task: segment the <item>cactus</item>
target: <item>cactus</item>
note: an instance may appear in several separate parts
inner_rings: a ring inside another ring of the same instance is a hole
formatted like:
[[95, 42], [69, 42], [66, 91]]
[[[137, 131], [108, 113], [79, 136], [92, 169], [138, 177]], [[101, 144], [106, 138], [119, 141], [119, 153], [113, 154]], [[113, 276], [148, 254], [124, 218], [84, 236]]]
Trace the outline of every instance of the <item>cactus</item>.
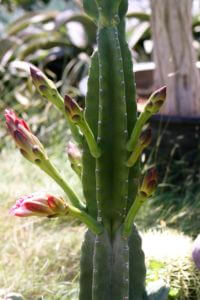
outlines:
[[[70, 213], [88, 226], [82, 247], [80, 281], [80, 300], [142, 300], [149, 299], [145, 287], [145, 271], [144, 254], [141, 247], [141, 239], [133, 222], [141, 206], [154, 193], [157, 183], [157, 174], [155, 169], [148, 171], [140, 185], [140, 157], [143, 150], [151, 142], [151, 133], [149, 129], [143, 131], [143, 126], [152, 115], [158, 112], [166, 97], [166, 87], [161, 88], [152, 94], [139, 118], [137, 118], [134, 77], [131, 56], [125, 37], [125, 15], [127, 11], [128, 0], [82, 0], [85, 11], [98, 27], [97, 36], [97, 49], [92, 56], [88, 82], [88, 87], [84, 111], [73, 98], [67, 95], [63, 99], [52, 82], [35, 68], [31, 70], [32, 80], [39, 93], [58, 108], [64, 115], [75, 139], [81, 151], [81, 155], [75, 155], [74, 150], [68, 150], [72, 167], [81, 179], [85, 201], [84, 205], [49, 160], [43, 148], [24, 121], [19, 119], [10, 112], [6, 112], [6, 120], [9, 131], [14, 138], [18, 147], [24, 151], [23, 155], [33, 163], [37, 165], [62, 187], [71, 204], [63, 204], [64, 210], [56, 208], [56, 216]], [[16, 132], [24, 128], [20, 144], [16, 138]], [[50, 210], [49, 218], [55, 212], [47, 207], [45, 211], [46, 216]], [[41, 215], [45, 213], [32, 211], [32, 214]], [[164, 300], [166, 296], [158, 298]]]

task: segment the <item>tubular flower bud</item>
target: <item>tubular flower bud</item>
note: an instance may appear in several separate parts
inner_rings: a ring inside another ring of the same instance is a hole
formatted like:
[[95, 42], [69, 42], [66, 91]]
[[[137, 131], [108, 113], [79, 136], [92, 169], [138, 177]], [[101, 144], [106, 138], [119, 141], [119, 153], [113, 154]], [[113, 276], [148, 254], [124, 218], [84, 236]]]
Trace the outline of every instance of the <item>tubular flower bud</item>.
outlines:
[[151, 168], [144, 177], [142, 184], [139, 190], [139, 193], [140, 195], [148, 198], [149, 197], [155, 192], [157, 185], [158, 180], [158, 176], [156, 168]]
[[76, 145], [77, 144], [75, 144], [71, 142], [68, 143], [67, 152], [70, 159], [71, 160], [79, 161], [80, 163], [81, 157], [81, 153], [79, 149]]
[[147, 103], [144, 110], [149, 113], [154, 114], [158, 112], [165, 101], [166, 97], [167, 90], [166, 86], [163, 87], [157, 90], [152, 94], [147, 102]]
[[45, 76], [43, 72], [36, 68], [31, 67], [30, 69], [30, 73], [32, 78], [32, 80], [35, 86], [41, 95], [46, 97], [49, 98], [49, 96], [52, 96], [53, 91], [54, 93], [58, 91], [57, 90], [55, 84], [49, 79]]
[[139, 138], [139, 142], [141, 145], [143, 149], [147, 147], [151, 143], [152, 137], [152, 133], [151, 128], [147, 128], [147, 129], [143, 131]]
[[68, 156], [71, 163], [71, 166], [74, 171], [80, 176], [81, 176], [81, 169], [82, 171], [81, 164], [81, 157], [82, 157], [81, 153], [79, 149], [76, 145], [77, 144], [71, 143], [73, 142], [69, 142], [67, 149]]
[[65, 109], [68, 115], [72, 122], [77, 123], [78, 123], [82, 120], [83, 116], [83, 111], [82, 109], [75, 100], [70, 97], [71, 96], [65, 95], [64, 101], [65, 105]]
[[31, 131], [28, 125], [24, 120], [17, 117], [14, 111], [7, 109], [6, 108], [5, 113], [6, 124], [9, 132], [13, 138], [16, 144], [16, 145], [20, 150], [20, 151], [26, 158], [32, 162], [42, 159], [45, 155], [44, 149], [42, 145], [38, 139]]
[[195, 264], [198, 269], [200, 270], [200, 235], [198, 235], [195, 241], [194, 241], [192, 253], [192, 257]]
[[130, 167], [132, 167], [136, 162], [140, 156], [142, 152], [151, 142], [152, 136], [151, 130], [152, 129], [148, 128], [147, 129], [143, 131], [139, 138], [138, 142], [135, 147], [132, 153], [127, 162], [127, 166]]
[[10, 213], [12, 215], [20, 217], [37, 216], [44, 216], [49, 217], [56, 216], [62, 214], [66, 214], [68, 210], [67, 206], [62, 198], [59, 198], [44, 192], [37, 192], [39, 193], [35, 193], [28, 195], [24, 196], [18, 199], [15, 205], [11, 208]]

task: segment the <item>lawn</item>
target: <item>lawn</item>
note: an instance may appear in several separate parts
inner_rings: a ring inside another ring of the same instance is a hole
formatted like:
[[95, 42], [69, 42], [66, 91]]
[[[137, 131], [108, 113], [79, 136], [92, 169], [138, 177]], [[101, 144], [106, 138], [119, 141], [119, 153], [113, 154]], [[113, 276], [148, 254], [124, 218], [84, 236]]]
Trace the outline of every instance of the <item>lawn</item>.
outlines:
[[[22, 219], [10, 216], [9, 209], [17, 198], [21, 195], [40, 190], [45, 190], [60, 195], [64, 195], [58, 186], [41, 171], [22, 158], [18, 152], [11, 148], [2, 150], [1, 157], [0, 193], [1, 199], [0, 222], [0, 288], [0, 299], [5, 299], [4, 296], [9, 292], [16, 292], [20, 293], [28, 300], [57, 300], [78, 299], [78, 289], [79, 267], [80, 249], [85, 229], [86, 228], [75, 220], [70, 218], [54, 219], [26, 218]], [[153, 282], [159, 279], [165, 280], [171, 287], [171, 297], [170, 299], [199, 299], [200, 295], [199, 288], [200, 277], [194, 268], [190, 258], [192, 242], [190, 238], [174, 230], [169, 230], [162, 221], [158, 227], [151, 227], [148, 231], [142, 232], [143, 240], [143, 247], [145, 252], [148, 269], [147, 276], [147, 282]], [[50, 156], [58, 168], [62, 167], [63, 174], [81, 196], [79, 180], [70, 168], [63, 145], [56, 146], [57, 159], [54, 155], [55, 151], [49, 151]], [[142, 220], [143, 212], [139, 219], [140, 229], [142, 229]], [[189, 298], [192, 294], [194, 298]]]

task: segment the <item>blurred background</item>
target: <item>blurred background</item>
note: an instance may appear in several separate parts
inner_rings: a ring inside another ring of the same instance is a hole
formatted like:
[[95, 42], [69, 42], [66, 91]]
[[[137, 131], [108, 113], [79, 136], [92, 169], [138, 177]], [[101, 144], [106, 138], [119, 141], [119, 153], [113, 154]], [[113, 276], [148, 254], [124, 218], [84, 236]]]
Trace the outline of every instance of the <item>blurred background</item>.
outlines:
[[[84, 98], [87, 88], [87, 79], [90, 57], [96, 44], [96, 25], [84, 14], [81, 0], [0, 0], [0, 167], [0, 197], [1, 201], [0, 220], [0, 299], [10, 299], [5, 296], [12, 292], [21, 293], [27, 300], [60, 299], [77, 299], [78, 287], [80, 246], [85, 228], [72, 219], [46, 220], [31, 219], [25, 220], [17, 220], [9, 216], [8, 209], [19, 196], [42, 189], [61, 194], [61, 190], [39, 170], [21, 158], [5, 129], [3, 112], [9, 106], [25, 119], [47, 149], [48, 154], [72, 186], [82, 195], [79, 179], [70, 168], [70, 164], [67, 158], [66, 147], [71, 138], [69, 130], [63, 117], [55, 108], [37, 93], [29, 77], [29, 66], [32, 64], [40, 68], [56, 85], [62, 95], [68, 94], [76, 98], [80, 105], [84, 108]], [[180, 300], [200, 299], [200, 277], [190, 258], [192, 241], [200, 231], [200, 80], [199, 76], [200, 44], [200, 0], [175, 1], [181, 5], [176, 7], [172, 0], [159, 1], [151, 0], [129, 0], [129, 8], [127, 16], [127, 40], [131, 49], [137, 86], [138, 111], [142, 111], [145, 101], [154, 89], [166, 83], [169, 91], [167, 105], [161, 113], [150, 120], [153, 133], [153, 144], [142, 156], [142, 173], [155, 164], [158, 168], [161, 179], [157, 193], [142, 210], [137, 219], [137, 224], [143, 235], [148, 269], [147, 282], [162, 278], [171, 285], [170, 298]]]

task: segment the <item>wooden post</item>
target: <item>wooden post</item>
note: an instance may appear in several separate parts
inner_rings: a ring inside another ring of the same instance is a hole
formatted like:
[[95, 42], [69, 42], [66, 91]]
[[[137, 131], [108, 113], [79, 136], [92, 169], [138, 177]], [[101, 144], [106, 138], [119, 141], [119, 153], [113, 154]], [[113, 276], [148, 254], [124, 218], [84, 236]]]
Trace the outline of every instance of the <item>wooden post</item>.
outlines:
[[192, 22], [192, 0], [151, 0], [152, 16], [152, 29], [154, 48], [154, 60], [156, 64], [155, 81], [155, 87], [158, 88], [167, 84], [168, 92], [167, 100], [161, 114], [184, 116], [200, 116], [200, 76], [195, 64], [197, 59], [195, 51], [193, 47], [193, 42], [191, 26]]

